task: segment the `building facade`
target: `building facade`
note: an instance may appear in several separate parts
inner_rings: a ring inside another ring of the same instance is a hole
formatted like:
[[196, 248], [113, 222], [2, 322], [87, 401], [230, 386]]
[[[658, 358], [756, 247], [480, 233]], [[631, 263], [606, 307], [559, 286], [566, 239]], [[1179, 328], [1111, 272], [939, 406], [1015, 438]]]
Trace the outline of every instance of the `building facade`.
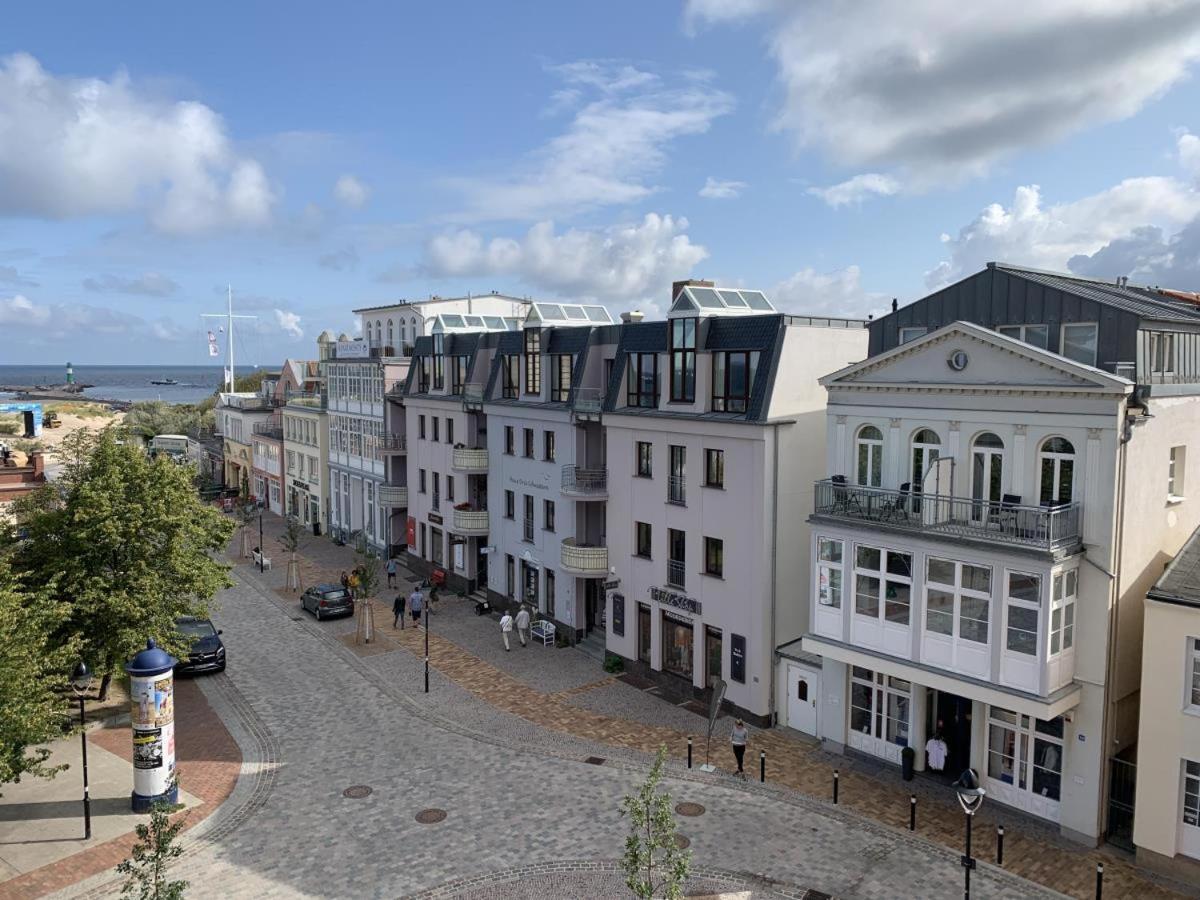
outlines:
[[254, 461], [253, 438], [255, 427], [269, 422], [276, 409], [275, 402], [271, 394], [257, 393], [231, 393], [221, 392], [215, 414], [215, 428], [223, 443], [224, 483], [227, 488], [239, 491], [242, 497], [257, 496], [252, 475]]
[[323, 395], [308, 394], [290, 397], [282, 412], [283, 432], [285, 513], [313, 530], [318, 535], [328, 529], [328, 519], [326, 483], [328, 470], [328, 431]]

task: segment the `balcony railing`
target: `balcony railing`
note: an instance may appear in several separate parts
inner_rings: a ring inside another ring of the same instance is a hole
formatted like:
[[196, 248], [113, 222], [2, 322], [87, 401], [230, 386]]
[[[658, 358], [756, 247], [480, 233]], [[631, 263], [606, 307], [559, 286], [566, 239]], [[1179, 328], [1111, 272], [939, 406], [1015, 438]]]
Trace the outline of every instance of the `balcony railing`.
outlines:
[[685, 562], [681, 560], [668, 560], [667, 569], [667, 581], [670, 586], [681, 588], [685, 588], [685, 573], [686, 569]]
[[463, 398], [464, 407], [477, 407], [482, 405], [484, 399], [485, 385], [482, 383], [476, 383], [472, 382], [462, 386], [461, 394]]
[[407, 440], [406, 435], [389, 435], [378, 437], [378, 447], [381, 452], [388, 453], [405, 452], [407, 449]]
[[488, 450], [484, 448], [475, 448], [455, 447], [453, 451], [452, 464], [454, 469], [470, 473], [486, 473], [488, 469]]
[[378, 487], [378, 498], [380, 503], [385, 506], [398, 507], [402, 507], [406, 508], [408, 505], [408, 490], [407, 486], [382, 485]]
[[562, 467], [562, 483], [561, 490], [563, 494], [587, 497], [602, 497], [607, 496], [607, 470], [603, 468], [584, 468], [572, 465]]
[[669, 503], [680, 505], [686, 505], [686, 476], [668, 476], [668, 495], [667, 499]]
[[1019, 497], [1006, 495], [1000, 502], [853, 485], [825, 479], [815, 483], [814, 515], [869, 522], [936, 536], [969, 539], [1055, 551], [1079, 545], [1081, 537], [1081, 507], [1076, 503], [1048, 506], [1021, 505]]
[[287, 395], [286, 400], [288, 405], [319, 409], [323, 409], [327, 407], [326, 396], [320, 393], [309, 393], [291, 393]]
[[281, 425], [276, 423], [262, 423], [253, 425], [253, 434], [261, 437], [282, 440], [283, 436], [283, 429]]
[[458, 533], [472, 535], [478, 535], [487, 534], [489, 530], [489, 514], [487, 510], [473, 509], [460, 509], [456, 508], [453, 512], [453, 528]]
[[523, 520], [523, 539], [528, 542], [532, 542], [534, 537], [535, 525], [534, 519], [531, 517], [525, 517]]
[[609, 574], [608, 547], [582, 544], [571, 538], [566, 538], [562, 541], [560, 566], [563, 570], [577, 575], [603, 577]]
[[576, 388], [573, 406], [574, 413], [578, 416], [597, 416], [601, 414], [605, 395], [603, 390], [594, 388]]

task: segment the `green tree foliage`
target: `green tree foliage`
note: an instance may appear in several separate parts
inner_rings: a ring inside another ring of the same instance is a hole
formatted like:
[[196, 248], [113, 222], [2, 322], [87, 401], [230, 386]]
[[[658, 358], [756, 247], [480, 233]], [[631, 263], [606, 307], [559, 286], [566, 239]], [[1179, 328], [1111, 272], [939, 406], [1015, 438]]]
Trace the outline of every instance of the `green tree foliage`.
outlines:
[[28, 591], [17, 579], [5, 554], [0, 551], [0, 784], [19, 781], [23, 775], [51, 777], [63, 767], [47, 767], [48, 749], [36, 746], [62, 736], [63, 725], [70, 713], [68, 696], [63, 692], [69, 672], [78, 659], [75, 639], [61, 640], [53, 636], [60, 632], [70, 611], [69, 606], [53, 601], [48, 590]]
[[194, 433], [205, 428], [211, 428], [214, 422], [214, 413], [210, 410], [203, 410], [198, 406], [187, 404], [171, 404], [161, 401], [144, 401], [133, 404], [127, 412], [123, 423], [131, 433], [147, 439], [163, 434], [183, 434]]
[[171, 821], [171, 805], [164, 803], [156, 803], [152, 806], [150, 822], [136, 825], [137, 842], [132, 849], [131, 856], [117, 865], [117, 872], [127, 877], [122, 889], [122, 896], [133, 896], [140, 900], [181, 900], [188, 885], [187, 881], [168, 881], [168, 869], [172, 861], [183, 854], [177, 840], [184, 823], [182, 818]]
[[666, 749], [661, 745], [646, 781], [634, 793], [625, 797], [621, 805], [621, 815], [630, 819], [630, 829], [621, 863], [629, 888], [637, 898], [664, 898], [674, 900], [683, 896], [683, 885], [690, 869], [691, 851], [680, 850], [676, 842], [676, 828], [670, 795], [658, 790], [663, 777]]
[[380, 571], [379, 560], [376, 554], [369, 550], [360, 548], [355, 550], [356, 562], [355, 571], [359, 579], [359, 597], [366, 599], [371, 598], [378, 588], [380, 581]]
[[226, 567], [213, 557], [230, 539], [234, 525], [212, 507], [202, 503], [194, 490], [191, 471], [164, 458], [152, 460], [143, 451], [120, 441], [121, 430], [111, 427], [99, 432], [78, 431], [64, 439], [60, 479], [15, 502], [15, 514], [26, 534], [24, 541], [11, 538], [14, 568], [33, 589], [47, 590], [53, 599], [69, 604], [70, 610], [59, 636], [78, 636], [83, 657], [103, 676], [100, 696], [104, 697], [112, 674], [151, 637], [174, 654], [186, 652], [188, 646], [174, 628], [174, 620], [182, 615], [208, 616], [208, 606], [216, 592], [231, 584]]

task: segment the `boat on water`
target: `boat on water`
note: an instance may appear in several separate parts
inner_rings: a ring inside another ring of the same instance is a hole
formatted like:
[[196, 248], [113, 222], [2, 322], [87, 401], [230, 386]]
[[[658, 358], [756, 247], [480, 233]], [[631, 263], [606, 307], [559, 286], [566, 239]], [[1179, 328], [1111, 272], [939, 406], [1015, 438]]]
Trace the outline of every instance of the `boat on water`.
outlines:
[[152, 379], [150, 383], [157, 386], [172, 385], [178, 385], [179, 383], [176, 379], [166, 378], [164, 379]]

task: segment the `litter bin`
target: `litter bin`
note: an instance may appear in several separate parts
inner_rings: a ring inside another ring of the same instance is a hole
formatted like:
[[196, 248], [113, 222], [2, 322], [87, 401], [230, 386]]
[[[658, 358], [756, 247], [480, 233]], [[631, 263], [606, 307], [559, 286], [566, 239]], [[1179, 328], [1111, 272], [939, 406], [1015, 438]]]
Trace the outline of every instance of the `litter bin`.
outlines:
[[910, 781], [914, 778], [915, 751], [910, 747], [904, 747], [901, 752], [902, 774], [903, 780]]

